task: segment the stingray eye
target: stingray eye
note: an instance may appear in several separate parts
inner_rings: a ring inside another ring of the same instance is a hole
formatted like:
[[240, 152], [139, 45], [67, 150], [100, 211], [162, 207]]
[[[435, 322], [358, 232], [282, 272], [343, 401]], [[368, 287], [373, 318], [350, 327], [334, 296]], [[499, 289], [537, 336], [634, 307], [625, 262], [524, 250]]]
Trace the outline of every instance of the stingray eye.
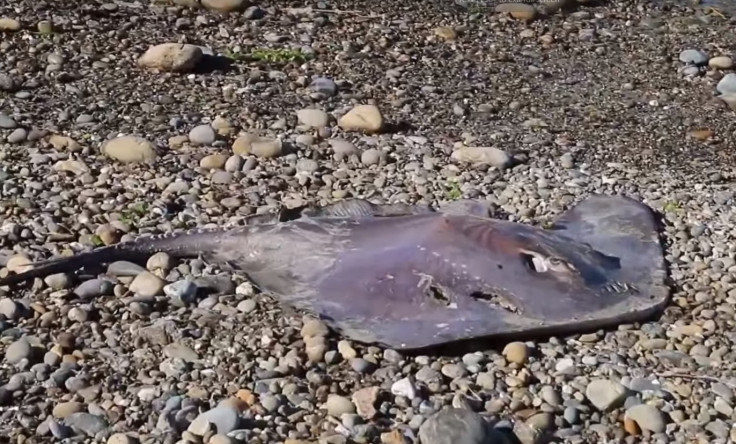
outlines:
[[549, 257], [547, 260], [550, 269], [557, 271], [575, 271], [575, 267], [567, 261], [558, 257]]
[[549, 264], [553, 266], [560, 266], [564, 264], [564, 263], [560, 258], [554, 257], [550, 257], [548, 260]]

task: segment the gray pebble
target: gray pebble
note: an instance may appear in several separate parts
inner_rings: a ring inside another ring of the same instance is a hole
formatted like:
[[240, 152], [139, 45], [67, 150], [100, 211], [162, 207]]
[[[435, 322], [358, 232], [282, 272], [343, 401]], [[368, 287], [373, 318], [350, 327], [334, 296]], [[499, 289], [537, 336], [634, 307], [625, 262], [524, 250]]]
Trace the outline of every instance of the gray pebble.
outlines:
[[243, 301], [239, 302], [237, 306], [237, 310], [243, 313], [249, 313], [255, 310], [257, 304], [256, 303], [253, 299], [244, 299]]
[[29, 358], [32, 352], [32, 347], [30, 343], [27, 338], [23, 336], [8, 346], [5, 352], [5, 359], [8, 363], [12, 364], [16, 364], [25, 359]]
[[195, 302], [198, 289], [197, 285], [192, 281], [187, 279], [182, 280], [166, 285], [163, 288], [164, 293], [171, 298], [172, 302], [175, 306], [182, 307], [186, 306]]
[[422, 444], [487, 444], [489, 435], [491, 430], [487, 422], [478, 414], [470, 410], [451, 408], [440, 411], [425, 421], [421, 426], [419, 430], [419, 437]]
[[0, 128], [7, 129], [13, 129], [17, 127], [15, 120], [5, 114], [1, 113], [0, 114]]
[[81, 299], [87, 300], [96, 298], [102, 296], [111, 295], [114, 287], [111, 281], [100, 278], [88, 280], [80, 284], [77, 288], [73, 290], [74, 294]]
[[99, 416], [83, 412], [77, 412], [68, 416], [63, 420], [66, 424], [76, 430], [80, 431], [88, 436], [93, 437], [97, 434], [106, 430], [109, 426], [106, 420]]
[[361, 162], [366, 166], [377, 165], [380, 160], [380, 151], [376, 149], [372, 148], [364, 151], [361, 155]]
[[193, 128], [189, 133], [189, 139], [191, 144], [195, 146], [200, 145], [209, 145], [213, 144], [216, 138], [216, 134], [214, 130], [211, 125], [206, 124], [204, 125], [199, 125]]
[[7, 137], [7, 141], [10, 143], [20, 143], [26, 140], [28, 134], [26, 130], [23, 128], [17, 128]]
[[662, 412], [654, 406], [647, 404], [639, 404], [627, 409], [626, 416], [636, 422], [642, 430], [648, 430], [655, 433], [659, 433], [664, 432], [666, 424]]
[[686, 49], [681, 52], [679, 56], [679, 60], [684, 63], [687, 63], [697, 65], [705, 65], [708, 61], [708, 56], [701, 51], [693, 49]]
[[313, 91], [324, 95], [328, 97], [334, 96], [337, 91], [337, 86], [334, 81], [328, 78], [323, 77], [319, 77], [314, 79], [310, 85], [310, 87]]
[[729, 94], [736, 93], [736, 73], [729, 73], [724, 76], [718, 83], [716, 87], [717, 91], [723, 94]]

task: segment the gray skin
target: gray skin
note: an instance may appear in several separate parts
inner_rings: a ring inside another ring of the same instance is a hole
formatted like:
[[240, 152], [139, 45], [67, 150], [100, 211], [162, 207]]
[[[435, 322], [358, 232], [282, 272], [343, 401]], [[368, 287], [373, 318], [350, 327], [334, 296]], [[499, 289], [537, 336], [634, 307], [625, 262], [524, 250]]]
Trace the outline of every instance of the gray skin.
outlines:
[[653, 214], [648, 207], [627, 197], [594, 195], [568, 211], [549, 229], [489, 218], [489, 208], [476, 201], [460, 201], [436, 211], [428, 207], [400, 205], [375, 205], [363, 200], [347, 200], [330, 206], [256, 218], [242, 227], [144, 237], [69, 257], [37, 263], [33, 270], [0, 279], [0, 285], [8, 285], [34, 278], [119, 260], [143, 261], [154, 252], [165, 252], [176, 258], [201, 257], [212, 263], [226, 264], [246, 274], [255, 285], [288, 305], [317, 315], [343, 336], [362, 343], [374, 343], [400, 350], [420, 349], [467, 339], [514, 337], [523, 334], [566, 334], [644, 320], [663, 308], [669, 299], [663, 255]]

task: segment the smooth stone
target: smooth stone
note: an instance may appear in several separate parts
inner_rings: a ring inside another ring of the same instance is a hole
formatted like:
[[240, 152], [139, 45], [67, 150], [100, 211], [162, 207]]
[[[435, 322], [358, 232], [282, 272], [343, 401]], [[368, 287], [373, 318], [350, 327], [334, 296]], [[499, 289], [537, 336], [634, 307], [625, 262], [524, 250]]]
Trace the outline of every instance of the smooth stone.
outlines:
[[7, 129], [13, 129], [17, 127], [17, 124], [14, 119], [13, 119], [5, 114], [1, 113], [0, 114], [0, 128]]
[[106, 430], [109, 426], [108, 422], [103, 417], [84, 412], [78, 412], [70, 415], [63, 420], [66, 424], [74, 429], [82, 432], [88, 436], [92, 437]]
[[[212, 126], [208, 124], [198, 125], [191, 129], [188, 135], [190, 143], [194, 146], [206, 145], [210, 145], [214, 143], [216, 139], [216, 135], [215, 131]], [[224, 159], [223, 162], [224, 165]]]
[[346, 131], [362, 131], [368, 133], [374, 133], [378, 132], [383, 128], [384, 122], [384, 118], [377, 106], [373, 105], [358, 105], [342, 116], [338, 121], [338, 126]]
[[381, 152], [377, 149], [371, 148], [364, 151], [361, 155], [361, 163], [366, 166], [376, 165], [380, 162], [381, 156]]
[[605, 412], [622, 405], [626, 398], [627, 392], [626, 387], [619, 382], [602, 379], [597, 379], [590, 382], [586, 388], [585, 396], [597, 410]]
[[515, 19], [529, 21], [537, 17], [537, 10], [532, 5], [524, 3], [503, 3], [495, 6], [495, 13], [501, 13], [508, 14]]
[[340, 418], [343, 414], [347, 414], [356, 413], [356, 407], [353, 402], [349, 399], [340, 395], [330, 394], [327, 399], [324, 405], [326, 409], [328, 414], [336, 418]]
[[21, 29], [21, 24], [18, 20], [7, 17], [2, 17], [0, 20], [0, 31], [13, 32], [17, 31]]
[[706, 54], [701, 51], [693, 49], [686, 49], [681, 52], [679, 56], [679, 60], [684, 63], [688, 63], [698, 65], [702, 65], [708, 62], [708, 58]]
[[101, 152], [110, 158], [123, 163], [137, 163], [150, 162], [156, 159], [157, 156], [152, 144], [147, 140], [141, 137], [128, 135], [111, 139], [104, 143], [101, 148]]
[[201, 0], [201, 4], [204, 8], [217, 11], [224, 12], [231, 12], [240, 11], [250, 2], [247, 0]]
[[140, 67], [156, 69], [164, 71], [181, 72], [191, 71], [203, 57], [203, 50], [198, 46], [190, 44], [170, 43], [164, 43], [152, 46], [136, 61]]
[[418, 435], [422, 444], [488, 444], [491, 431], [489, 424], [478, 414], [470, 410], [453, 408], [446, 408], [429, 417], [420, 427]]
[[709, 67], [716, 69], [731, 69], [734, 65], [732, 58], [727, 56], [718, 56], [710, 59], [708, 62]]
[[474, 164], [487, 164], [500, 169], [508, 166], [512, 159], [510, 155], [503, 150], [493, 147], [462, 147], [452, 152], [451, 158], [460, 162], [464, 162]]
[[661, 433], [665, 431], [666, 425], [665, 419], [663, 413], [657, 408], [648, 404], [639, 404], [628, 409], [625, 414], [626, 417], [636, 422], [637, 425], [643, 430], [647, 430], [656, 433]]
[[9, 298], [5, 297], [5, 298], [0, 299], [0, 313], [7, 319], [11, 320], [15, 320], [19, 318], [22, 314], [22, 305], [17, 303]]
[[228, 158], [228, 156], [221, 154], [213, 154], [203, 157], [200, 161], [200, 167], [204, 169], [210, 170], [214, 170], [223, 169]]
[[337, 91], [337, 86], [333, 80], [328, 78], [322, 77], [318, 77], [311, 82], [310, 87], [314, 92], [320, 93], [330, 97], [335, 95]]
[[32, 352], [32, 347], [26, 336], [23, 336], [9, 345], [5, 351], [5, 360], [11, 364], [15, 364], [27, 358], [29, 358]]
[[52, 411], [52, 415], [56, 418], [63, 419], [73, 414], [81, 411], [84, 407], [83, 403], [73, 401], [59, 403], [55, 406]]
[[28, 133], [26, 129], [22, 128], [17, 128], [5, 139], [10, 143], [20, 143], [26, 140]]
[[724, 76], [718, 83], [716, 87], [717, 91], [725, 95], [732, 94], [736, 94], [736, 73], [729, 73]]
[[415, 386], [411, 379], [406, 377], [396, 381], [392, 384], [390, 390], [393, 395], [407, 397], [410, 401], [416, 397], [417, 393]]
[[240, 418], [237, 410], [231, 407], [225, 405], [221, 405], [212, 409], [202, 413], [192, 422], [188, 429], [190, 432], [200, 436], [197, 432], [202, 430], [204, 423], [214, 424], [215, 430], [218, 434], [226, 435], [239, 427], [240, 423]]
[[529, 351], [527, 346], [525, 343], [517, 341], [509, 343], [503, 349], [502, 353], [506, 359], [510, 362], [518, 364], [525, 364], [529, 356]]
[[110, 295], [113, 293], [114, 285], [108, 280], [100, 278], [83, 281], [78, 287], [73, 290], [73, 294], [74, 294], [81, 299], [87, 300], [103, 296]]
[[149, 271], [144, 271], [137, 275], [131, 283], [129, 287], [130, 291], [144, 297], [153, 297], [162, 294], [163, 289], [167, 282]]
[[163, 289], [164, 293], [171, 298], [176, 306], [182, 307], [195, 302], [198, 289], [197, 285], [192, 281], [188, 279], [184, 279], [164, 286]]
[[302, 109], [297, 111], [297, 117], [299, 122], [311, 128], [318, 129], [323, 128], [327, 126], [329, 122], [329, 116], [325, 111], [317, 109]]

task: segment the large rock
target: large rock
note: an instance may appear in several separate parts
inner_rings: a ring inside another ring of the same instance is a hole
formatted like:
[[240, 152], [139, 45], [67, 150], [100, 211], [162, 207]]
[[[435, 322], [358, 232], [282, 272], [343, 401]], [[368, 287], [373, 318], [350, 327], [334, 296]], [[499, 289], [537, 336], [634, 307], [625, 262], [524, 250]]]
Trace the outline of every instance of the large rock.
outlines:
[[451, 153], [451, 158], [458, 161], [476, 164], [486, 164], [491, 165], [497, 168], [506, 168], [511, 162], [511, 156], [504, 151], [494, 147], [461, 147]]
[[138, 60], [138, 65], [142, 67], [174, 72], [184, 72], [191, 71], [197, 64], [203, 56], [202, 49], [198, 46], [189, 44], [169, 43], [164, 43], [150, 47]]
[[237, 138], [234, 142], [232, 148], [234, 154], [245, 156], [252, 154], [257, 157], [266, 158], [271, 158], [279, 156], [282, 151], [282, 143], [280, 139], [275, 139], [262, 137], [252, 134], [246, 134]]
[[627, 389], [620, 382], [604, 379], [597, 379], [590, 382], [586, 388], [586, 397], [595, 408], [604, 412], [609, 411], [622, 405], [627, 395]]
[[368, 133], [375, 133], [380, 131], [383, 127], [384, 123], [384, 119], [379, 109], [374, 105], [358, 105], [352, 109], [338, 120], [339, 127], [346, 131], [362, 131]]
[[11, 18], [6, 17], [2, 17], [0, 20], [0, 31], [4, 31], [11, 32], [17, 31], [21, 29], [21, 25], [19, 21]]
[[208, 9], [223, 12], [228, 12], [239, 11], [243, 9], [249, 3], [244, 0], [202, 0], [201, 3], [202, 6]]
[[519, 20], [530, 21], [536, 17], [537, 11], [535, 7], [529, 4], [523, 3], [503, 3], [496, 6], [495, 11], [497, 13], [503, 13], [508, 14], [515, 19]]
[[111, 139], [104, 143], [101, 148], [101, 152], [110, 158], [123, 163], [135, 163], [150, 162], [156, 159], [156, 153], [151, 143], [147, 140], [141, 137], [128, 135]]
[[485, 420], [478, 414], [470, 410], [454, 408], [449, 408], [440, 411], [425, 421], [421, 426], [419, 430], [419, 437], [422, 444], [489, 444], [494, 441], [491, 438], [492, 432], [491, 428]]

